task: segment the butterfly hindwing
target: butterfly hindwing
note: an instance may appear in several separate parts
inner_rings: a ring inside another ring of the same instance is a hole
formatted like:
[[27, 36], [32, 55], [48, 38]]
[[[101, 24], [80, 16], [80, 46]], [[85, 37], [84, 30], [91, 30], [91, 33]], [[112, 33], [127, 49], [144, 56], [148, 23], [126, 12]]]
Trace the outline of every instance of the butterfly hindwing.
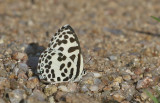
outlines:
[[80, 45], [77, 37], [73, 29], [68, 25], [66, 25], [64, 26], [58, 30], [58, 31], [52, 38], [47, 49], [41, 54], [38, 65], [39, 74], [40, 78], [46, 80], [47, 82], [56, 83], [72, 81], [78, 81], [82, 77], [83, 67], [83, 58], [81, 52]]

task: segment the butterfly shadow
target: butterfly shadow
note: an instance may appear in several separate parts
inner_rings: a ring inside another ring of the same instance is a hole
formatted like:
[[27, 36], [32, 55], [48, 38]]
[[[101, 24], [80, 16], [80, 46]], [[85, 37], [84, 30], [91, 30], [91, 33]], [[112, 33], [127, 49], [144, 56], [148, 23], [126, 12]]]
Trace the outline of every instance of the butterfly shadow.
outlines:
[[25, 53], [27, 54], [28, 58], [27, 62], [26, 63], [31, 69], [34, 75], [36, 75], [37, 71], [37, 67], [40, 54], [46, 49], [42, 46], [38, 46], [40, 45], [37, 43], [30, 43], [25, 49]]

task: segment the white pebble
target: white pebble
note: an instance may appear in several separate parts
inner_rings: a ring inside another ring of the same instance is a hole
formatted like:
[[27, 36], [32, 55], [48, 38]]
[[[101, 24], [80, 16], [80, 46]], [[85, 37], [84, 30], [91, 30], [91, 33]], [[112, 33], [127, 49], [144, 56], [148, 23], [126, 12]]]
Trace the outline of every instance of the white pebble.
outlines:
[[98, 90], [98, 86], [94, 85], [92, 85], [92, 87], [91, 85], [89, 89], [94, 92], [97, 92]]
[[97, 85], [101, 84], [101, 80], [97, 78], [94, 79], [94, 84]]
[[102, 76], [100, 73], [93, 72], [94, 77], [98, 78]]
[[76, 92], [77, 91], [77, 87], [78, 87], [76, 83], [69, 83], [67, 87], [68, 87], [69, 92]]
[[67, 87], [63, 85], [59, 85], [61, 86], [58, 86], [58, 89], [64, 92], [68, 92], [69, 91]]
[[88, 92], [89, 90], [87, 86], [85, 85], [84, 84], [81, 88], [81, 91], [84, 92]]

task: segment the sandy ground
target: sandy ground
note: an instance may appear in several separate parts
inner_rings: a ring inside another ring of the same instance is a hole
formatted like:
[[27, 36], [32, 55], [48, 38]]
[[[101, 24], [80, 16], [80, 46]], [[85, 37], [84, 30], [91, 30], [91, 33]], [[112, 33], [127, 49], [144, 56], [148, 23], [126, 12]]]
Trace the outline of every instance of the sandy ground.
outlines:
[[[55, 102], [66, 102], [79, 103], [81, 99], [86, 102], [93, 101], [99, 103], [116, 103], [120, 102], [125, 103], [151, 103], [152, 100], [147, 96], [143, 90], [146, 89], [151, 92], [156, 96], [158, 96], [157, 92], [160, 88], [159, 78], [160, 74], [160, 31], [158, 22], [151, 18], [151, 16], [160, 17], [160, 11], [159, 0], [122, 0], [124, 1], [116, 0], [69, 0], [71, 1], [63, 0], [60, 1], [56, 0], [30, 0], [26, 1], [14, 0], [0, 0], [0, 101], [5, 103], [27, 103], [25, 102], [32, 103], [36, 101], [40, 103]], [[87, 91], [76, 90], [72, 93], [57, 89], [55, 93], [48, 94], [44, 92], [47, 87], [38, 80], [34, 73], [37, 65], [37, 61], [40, 54], [47, 46], [51, 38], [57, 30], [57, 29], [66, 24], [70, 24], [73, 28], [78, 36], [80, 42], [85, 64], [85, 69], [92, 73], [93, 71], [102, 75], [95, 80], [99, 80], [102, 87], [97, 84], [83, 84], [89, 86]], [[22, 53], [20, 57], [21, 61], [17, 64], [16, 57], [16, 53]], [[98, 87], [97, 91], [91, 88], [93, 85]], [[19, 68], [19, 72], [17, 73], [15, 68]], [[31, 82], [35, 86], [29, 86]], [[28, 89], [24, 89], [25, 86]], [[17, 99], [13, 98], [17, 97]]]

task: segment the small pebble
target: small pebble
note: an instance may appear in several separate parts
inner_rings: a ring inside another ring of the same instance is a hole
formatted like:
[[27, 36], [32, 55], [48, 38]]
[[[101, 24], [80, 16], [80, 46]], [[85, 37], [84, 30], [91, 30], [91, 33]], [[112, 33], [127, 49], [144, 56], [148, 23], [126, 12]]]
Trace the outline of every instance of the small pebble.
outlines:
[[84, 92], [82, 93], [87, 92], [89, 91], [88, 86], [84, 85], [81, 87], [81, 92]]
[[94, 85], [98, 85], [102, 83], [102, 81], [100, 79], [96, 78], [94, 80]]
[[0, 77], [6, 77], [7, 75], [7, 71], [4, 69], [0, 69]]
[[121, 81], [123, 80], [121, 76], [119, 76], [115, 78], [114, 81], [119, 83], [123, 82]]
[[46, 99], [46, 97], [42, 91], [38, 90], [34, 90], [32, 94], [28, 97], [27, 102], [28, 103], [49, 103], [45, 101]]
[[78, 85], [75, 83], [68, 83], [67, 87], [68, 87], [69, 92], [74, 92], [78, 91]]
[[117, 102], [121, 102], [126, 98], [121, 94], [119, 94], [117, 93], [113, 95], [114, 100], [119, 101]]
[[27, 96], [25, 92], [25, 90], [20, 89], [17, 89], [13, 90], [13, 91], [9, 93], [9, 98], [11, 102], [12, 103], [18, 103], [23, 99], [27, 98]]
[[64, 92], [68, 92], [69, 91], [67, 87], [63, 85], [59, 85], [61, 86], [58, 86], [58, 89]]
[[28, 57], [26, 53], [23, 53], [17, 52], [13, 54], [12, 55], [12, 59], [19, 61], [19, 60], [23, 61], [27, 61]]
[[109, 56], [109, 59], [112, 61], [117, 60], [117, 56]]
[[10, 88], [10, 83], [8, 79], [3, 77], [0, 77], [0, 90], [2, 90], [6, 88]]
[[120, 86], [118, 82], [113, 82], [111, 85], [111, 86], [113, 89], [114, 90], [119, 90], [120, 88]]
[[93, 72], [94, 77], [97, 78], [101, 77], [102, 75], [99, 73]]
[[18, 63], [18, 67], [19, 69], [25, 71], [23, 72], [27, 72], [28, 71], [28, 67], [27, 64], [23, 63]]
[[54, 85], [47, 85], [44, 90], [45, 95], [48, 96], [49, 96], [57, 92], [57, 87]]
[[7, 103], [3, 100], [5, 99], [0, 98], [0, 103]]
[[148, 88], [146, 87], [152, 86], [150, 85], [154, 82], [153, 81], [151, 78], [147, 77], [143, 79], [138, 81], [137, 85], [136, 86], [137, 89]]
[[20, 78], [23, 79], [28, 79], [28, 78], [25, 72], [23, 71], [19, 71], [18, 76], [19, 80]]
[[27, 87], [32, 89], [39, 85], [39, 81], [37, 77], [30, 77], [27, 82]]
[[122, 76], [125, 81], [131, 80], [131, 76], [129, 75], [124, 75]]
[[141, 98], [143, 101], [149, 98], [149, 96], [144, 92], [142, 93], [141, 94]]
[[33, 73], [31, 69], [29, 69], [28, 72], [28, 77], [32, 77], [33, 75]]
[[99, 88], [98, 87], [97, 85], [92, 85], [88, 88], [92, 91], [95, 92], [97, 92]]

